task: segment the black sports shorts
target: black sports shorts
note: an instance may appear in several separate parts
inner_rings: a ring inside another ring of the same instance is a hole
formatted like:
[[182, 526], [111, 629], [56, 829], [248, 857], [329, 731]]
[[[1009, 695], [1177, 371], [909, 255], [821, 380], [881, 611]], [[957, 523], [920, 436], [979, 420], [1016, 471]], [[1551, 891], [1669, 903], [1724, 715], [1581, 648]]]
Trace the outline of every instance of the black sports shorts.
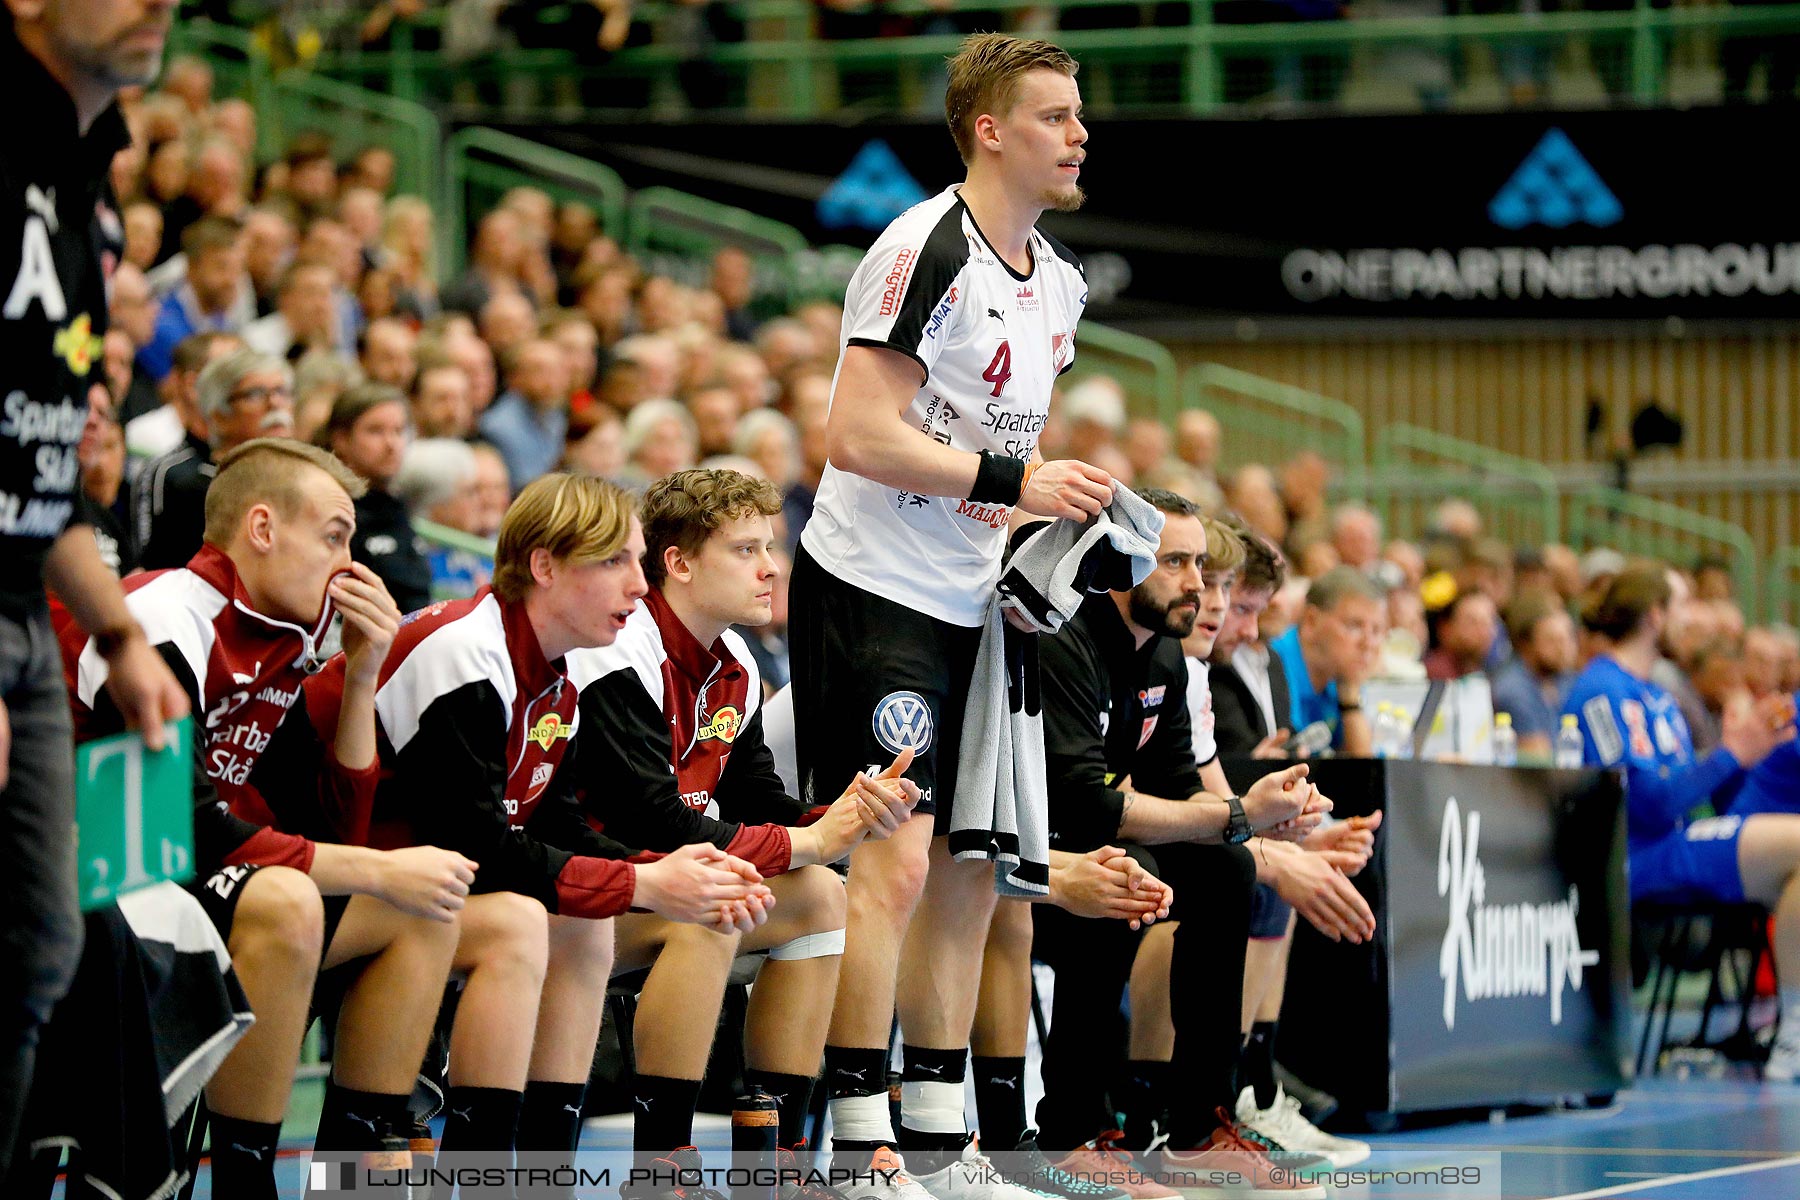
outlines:
[[[204, 878], [197, 878], [187, 885], [188, 891], [196, 897], [222, 937], [229, 941], [237, 906], [250, 877], [263, 868], [259, 865], [227, 865]], [[322, 947], [329, 948], [349, 902], [349, 895], [323, 896], [324, 932]]]
[[907, 775], [923, 792], [916, 813], [944, 814], [935, 831], [947, 835], [963, 718], [982, 630], [947, 623], [830, 576], [802, 546], [796, 552], [790, 588], [789, 645], [792, 669], [797, 764], [802, 797], [808, 804], [828, 804], [842, 793], [857, 771], [881, 772], [906, 747], [916, 753]]

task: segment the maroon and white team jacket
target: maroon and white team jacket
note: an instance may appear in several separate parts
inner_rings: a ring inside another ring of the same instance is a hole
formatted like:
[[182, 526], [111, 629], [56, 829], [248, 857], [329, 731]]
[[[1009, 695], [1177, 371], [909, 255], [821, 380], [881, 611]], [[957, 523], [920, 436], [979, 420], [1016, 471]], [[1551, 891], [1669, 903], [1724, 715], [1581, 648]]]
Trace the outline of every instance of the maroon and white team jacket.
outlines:
[[573, 779], [590, 822], [608, 836], [634, 848], [666, 852], [686, 844], [708, 842], [750, 862], [765, 876], [789, 870], [791, 845], [786, 826], [807, 824], [823, 813], [787, 796], [762, 735], [760, 675], [740, 635], [729, 630], [709, 648], [701, 645], [670, 608], [660, 591], [652, 589], [610, 647], [575, 651], [568, 656], [569, 677], [580, 689], [581, 732]]
[[[542, 900], [551, 913], [602, 919], [628, 910], [636, 880], [628, 849], [593, 830], [583, 818], [567, 778], [577, 722], [577, 692], [558, 662], [546, 660], [522, 605], [502, 601], [486, 587], [472, 599], [437, 603], [406, 617], [384, 665], [376, 700], [380, 769], [369, 842], [382, 849], [425, 844], [456, 850], [478, 863], [474, 892], [512, 891]], [[342, 696], [345, 663], [340, 655], [306, 685], [314, 721], [333, 722]]]
[[[206, 544], [184, 568], [139, 574], [125, 581], [127, 607], [187, 692], [196, 722], [195, 819], [197, 870], [203, 876], [226, 864], [281, 865], [310, 870], [314, 842], [294, 831], [305, 827], [315, 840], [359, 841], [376, 779], [375, 768], [351, 772], [335, 762], [330, 734], [321, 737], [304, 712], [295, 712], [304, 679], [322, 665], [317, 646], [332, 617], [329, 602], [312, 630], [255, 611], [228, 555]], [[122, 731], [125, 721], [104, 689], [109, 666], [92, 640], [65, 618], [56, 621], [79, 742]]]

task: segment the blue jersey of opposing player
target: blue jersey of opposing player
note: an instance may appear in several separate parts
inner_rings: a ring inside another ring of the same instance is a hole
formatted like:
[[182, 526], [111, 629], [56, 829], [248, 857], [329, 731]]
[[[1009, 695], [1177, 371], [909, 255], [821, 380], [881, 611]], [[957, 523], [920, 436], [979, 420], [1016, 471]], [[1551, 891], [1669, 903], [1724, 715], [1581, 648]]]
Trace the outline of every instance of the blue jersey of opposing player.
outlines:
[[1577, 678], [1564, 702], [1563, 712], [1577, 716], [1584, 739], [1584, 763], [1593, 766], [1623, 766], [1626, 780], [1632, 899], [1742, 901], [1736, 845], [1743, 817], [1734, 815], [1687, 822], [1687, 812], [1743, 779], [1743, 767], [1723, 745], [1696, 762], [1689, 730], [1673, 697], [1658, 685], [1632, 675], [1610, 656], [1601, 655], [1592, 660]]
[[[1730, 810], [1735, 815], [1749, 815], [1762, 812], [1800, 813], [1800, 741], [1789, 741], [1779, 746], [1753, 770], [1749, 773], [1743, 788]], [[1795, 693], [1795, 702], [1800, 705], [1800, 693]]]

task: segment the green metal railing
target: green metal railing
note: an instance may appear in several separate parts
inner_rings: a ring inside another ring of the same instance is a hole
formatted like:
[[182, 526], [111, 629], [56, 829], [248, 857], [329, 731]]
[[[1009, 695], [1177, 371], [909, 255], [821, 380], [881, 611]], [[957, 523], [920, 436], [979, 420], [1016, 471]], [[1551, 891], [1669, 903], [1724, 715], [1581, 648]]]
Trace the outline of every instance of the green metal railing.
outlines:
[[523, 185], [542, 189], [559, 202], [578, 202], [592, 206], [607, 234], [622, 239], [626, 230], [629, 192], [621, 176], [606, 166], [539, 143], [483, 127], [469, 127], [455, 132], [443, 146], [442, 216], [439, 228], [442, 262], [447, 263], [444, 279], [454, 278], [464, 267], [464, 238], [473, 228], [472, 216], [485, 211], [509, 189]]
[[1076, 361], [1069, 374], [1069, 381], [1073, 383], [1095, 374], [1108, 374], [1124, 386], [1133, 408], [1141, 413], [1172, 421], [1179, 409], [1180, 399], [1178, 369], [1174, 356], [1161, 343], [1084, 319], [1078, 329]]
[[1203, 363], [1188, 369], [1182, 382], [1181, 407], [1202, 408], [1214, 414], [1228, 430], [1223, 447], [1231, 462], [1281, 462], [1302, 448], [1315, 451], [1331, 463], [1353, 492], [1358, 492], [1366, 456], [1363, 416], [1348, 404], [1304, 389], [1218, 364]]
[[1379, 431], [1371, 447], [1370, 490], [1390, 531], [1404, 537], [1424, 531], [1429, 509], [1449, 497], [1465, 498], [1481, 510], [1491, 531], [1509, 541], [1545, 543], [1560, 541], [1559, 491], [1554, 475], [1544, 464], [1411, 424], [1393, 422]]
[[337, 154], [344, 158], [369, 145], [381, 145], [395, 152], [397, 190], [423, 196], [437, 195], [437, 164], [443, 129], [434, 111], [418, 103], [358, 87], [321, 74], [295, 69], [276, 72], [254, 32], [203, 21], [176, 24], [170, 38], [171, 52], [201, 54], [213, 65], [220, 94], [238, 94], [249, 100], [257, 114], [258, 158], [265, 162], [277, 157], [293, 135], [313, 129], [331, 135]]
[[1775, 553], [1768, 563], [1768, 578], [1766, 582], [1765, 619], [1800, 624], [1800, 546], [1789, 546]]
[[1566, 497], [1567, 525], [1570, 542], [1580, 548], [1605, 545], [1629, 554], [1658, 558], [1676, 565], [1689, 566], [1700, 553], [1721, 553], [1730, 564], [1736, 594], [1751, 617], [1761, 595], [1757, 589], [1758, 557], [1754, 542], [1743, 526], [1694, 512], [1674, 504], [1599, 486]]
[[[1306, 57], [1310, 69], [1332, 74], [1305, 98], [1324, 107], [1393, 107], [1395, 94], [1344, 95], [1362, 68], [1396, 54], [1437, 56], [1468, 104], [1504, 104], [1501, 89], [1485, 100], [1473, 86], [1494, 52], [1535, 47], [1552, 53], [1573, 42], [1589, 50], [1556, 66], [1561, 83], [1586, 66], [1599, 76], [1603, 92], [1647, 104], [1717, 99], [1722, 80], [1711, 58], [1697, 71], [1696, 64], [1721, 38], [1800, 32], [1800, 5], [1656, 7], [1646, 0], [1624, 10], [1378, 18], [1294, 23], [1216, 24], [1213, 0], [1189, 0], [1185, 26], [1058, 31], [1053, 38], [1083, 61], [1091, 108], [1146, 105], [1193, 114], [1216, 113], [1262, 98], [1244, 91], [1244, 63], [1268, 65]], [[650, 44], [621, 51], [603, 65], [583, 66], [569, 50], [514, 51], [456, 62], [413, 48], [414, 26], [396, 25], [390, 51], [343, 50], [318, 57], [316, 69], [422, 103], [447, 100], [456, 81], [490, 81], [526, 73], [540, 80], [636, 80], [658, 108], [682, 107], [680, 72], [698, 63], [741, 86], [744, 107], [763, 114], [807, 118], [829, 116], [844, 100], [839, 91], [848, 75], [874, 73], [888, 80], [876, 107], [932, 107], [943, 59], [957, 50], [959, 35], [933, 32], [910, 37], [825, 41], [813, 35], [818, 14], [806, 0], [742, 0], [733, 6], [752, 36], [746, 42], [695, 45], [680, 33], [687, 20], [675, 4], [644, 4], [637, 15], [655, 31]], [[1120, 0], [984, 0], [981, 8], [1009, 14], [1047, 8], [1119, 8], [1135, 24], [1141, 5]], [[928, 30], [941, 12], [933, 0], [887, 0], [883, 13], [914, 17]]]

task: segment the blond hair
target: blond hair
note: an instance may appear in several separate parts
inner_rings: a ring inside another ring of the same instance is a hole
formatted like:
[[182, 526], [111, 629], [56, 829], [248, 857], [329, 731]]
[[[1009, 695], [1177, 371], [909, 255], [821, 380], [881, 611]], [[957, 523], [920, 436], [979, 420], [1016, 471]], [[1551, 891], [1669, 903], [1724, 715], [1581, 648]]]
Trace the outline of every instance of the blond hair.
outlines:
[[324, 472], [355, 501], [366, 493], [366, 483], [330, 452], [308, 444], [284, 438], [257, 438], [239, 445], [223, 457], [205, 497], [203, 540], [221, 548], [228, 546], [249, 510], [257, 504], [266, 504], [286, 518], [298, 512], [302, 501], [301, 486], [309, 468]]
[[1247, 553], [1245, 544], [1236, 531], [1218, 519], [1203, 513], [1198, 513], [1205, 535], [1207, 548], [1204, 569], [1208, 572], [1234, 572], [1244, 565]]
[[973, 164], [976, 155], [975, 122], [981, 114], [1005, 115], [1016, 102], [1020, 82], [1030, 71], [1048, 69], [1073, 77], [1079, 66], [1067, 52], [1049, 42], [993, 33], [971, 34], [948, 64], [948, 84], [945, 100], [946, 119], [964, 165]]
[[674, 472], [650, 486], [639, 507], [646, 539], [645, 576], [652, 587], [661, 587], [666, 575], [665, 552], [672, 545], [688, 558], [698, 553], [710, 535], [727, 522], [748, 516], [773, 516], [783, 510], [780, 494], [768, 481], [728, 469], [693, 469]]
[[557, 561], [579, 564], [603, 561], [618, 553], [628, 540], [633, 510], [631, 495], [616, 485], [595, 477], [552, 472], [533, 481], [518, 493], [503, 518], [494, 561], [493, 590], [502, 600], [520, 601], [534, 584], [531, 562], [534, 551], [544, 548]]

